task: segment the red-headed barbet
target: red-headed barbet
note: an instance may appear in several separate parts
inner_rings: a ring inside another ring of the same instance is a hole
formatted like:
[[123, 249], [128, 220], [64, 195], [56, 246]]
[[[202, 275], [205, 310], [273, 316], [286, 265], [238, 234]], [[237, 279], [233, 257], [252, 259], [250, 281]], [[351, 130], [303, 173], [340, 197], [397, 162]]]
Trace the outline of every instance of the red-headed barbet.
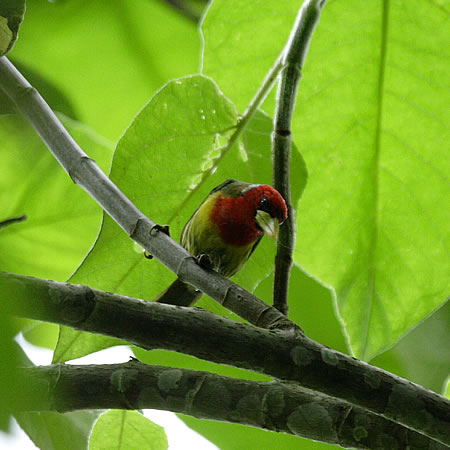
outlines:
[[[284, 199], [275, 189], [267, 185], [250, 184], [232, 179], [228, 179], [212, 190], [191, 217], [185, 226], [181, 234], [181, 245], [190, 253], [196, 257], [206, 256], [213, 269], [226, 277], [230, 277], [239, 271], [255, 249], [264, 234], [274, 237], [277, 235], [279, 226], [287, 217], [287, 208]], [[156, 298], [158, 302], [182, 306], [190, 306], [203, 294], [191, 286], [178, 279]]]

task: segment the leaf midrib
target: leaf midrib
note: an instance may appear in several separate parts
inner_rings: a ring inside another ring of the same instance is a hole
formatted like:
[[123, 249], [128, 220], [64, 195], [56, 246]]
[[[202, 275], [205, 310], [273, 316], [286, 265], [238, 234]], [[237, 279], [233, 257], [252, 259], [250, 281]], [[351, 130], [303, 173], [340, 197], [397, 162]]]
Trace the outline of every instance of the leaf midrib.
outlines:
[[368, 291], [365, 324], [360, 355], [362, 359], [366, 359], [368, 343], [368, 336], [376, 292], [376, 256], [378, 240], [379, 216], [379, 199], [380, 151], [381, 127], [383, 120], [384, 88], [385, 81], [386, 61], [388, 34], [389, 8], [389, 0], [383, 0], [382, 6], [381, 23], [381, 31], [380, 52], [377, 91], [377, 111], [375, 128], [374, 147], [373, 177], [374, 183], [373, 188], [374, 192], [373, 207], [373, 227], [372, 240], [369, 252], [369, 287]]

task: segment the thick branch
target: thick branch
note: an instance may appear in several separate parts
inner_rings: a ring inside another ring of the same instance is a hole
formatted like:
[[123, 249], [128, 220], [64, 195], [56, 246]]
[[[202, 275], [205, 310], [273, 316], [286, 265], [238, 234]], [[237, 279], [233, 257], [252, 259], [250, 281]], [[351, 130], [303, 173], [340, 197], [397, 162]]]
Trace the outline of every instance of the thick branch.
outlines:
[[287, 298], [290, 272], [292, 265], [292, 255], [295, 243], [295, 229], [294, 212], [290, 202], [290, 186], [289, 175], [291, 143], [291, 136], [290, 125], [296, 99], [296, 95], [303, 65], [312, 35], [320, 16], [321, 9], [326, 1], [323, 0], [306, 0], [302, 5], [283, 53], [282, 62], [282, 69], [277, 91], [276, 106], [274, 117], [274, 130], [272, 134], [273, 168], [273, 185], [283, 196], [288, 206], [288, 218], [286, 222], [280, 229], [277, 248], [273, 289], [273, 306], [285, 314], [288, 310]]
[[146, 349], [160, 348], [184, 353], [214, 362], [251, 370], [279, 379], [298, 383], [304, 387], [336, 397], [397, 422], [443, 443], [450, 443], [450, 401], [420, 386], [321, 345], [303, 336], [288, 330], [271, 331], [236, 322], [220, 317], [198, 308], [184, 308], [138, 300], [107, 293], [85, 287], [36, 279], [29, 277], [0, 273], [0, 292], [14, 294], [3, 299], [10, 313], [25, 317], [67, 325], [79, 330], [93, 332], [123, 339]]
[[288, 321], [284, 315], [217, 273], [204, 270], [196, 262], [184, 249], [164, 233], [159, 232], [154, 223], [135, 207], [132, 203], [83, 151], [75, 142], [37, 91], [27, 82], [6, 57], [0, 57], [0, 86], [21, 111], [74, 182], [91, 195], [97, 202], [128, 235], [184, 281], [189, 283], [249, 322], [262, 327], [285, 327], [300, 330], [298, 326]]
[[84, 366], [58, 365], [20, 369], [19, 375], [24, 391], [24, 410], [65, 412], [83, 409], [160, 409], [190, 415], [196, 418], [238, 423], [277, 432], [282, 432], [349, 448], [414, 448], [431, 449], [446, 448], [421, 435], [376, 415], [367, 415], [366, 411], [323, 395], [304, 390], [295, 385], [276, 382], [257, 382], [225, 377], [205, 372], [146, 365], [136, 360], [132, 360], [125, 364]]

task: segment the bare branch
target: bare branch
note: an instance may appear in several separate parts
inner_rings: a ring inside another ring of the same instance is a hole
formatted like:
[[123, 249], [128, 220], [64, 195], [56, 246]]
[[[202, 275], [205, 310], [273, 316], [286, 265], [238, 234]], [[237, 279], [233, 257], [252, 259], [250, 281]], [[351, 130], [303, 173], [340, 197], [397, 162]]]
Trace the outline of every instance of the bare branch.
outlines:
[[295, 385], [276, 382], [257, 382], [220, 376], [206, 372], [147, 365], [135, 360], [123, 364], [71, 366], [66, 364], [20, 369], [19, 377], [24, 389], [24, 403], [21, 408], [30, 411], [52, 411], [65, 412], [83, 409], [161, 409], [189, 415], [197, 418], [237, 423], [277, 432], [283, 432], [348, 448], [407, 448], [440, 449], [445, 447], [395, 423], [338, 400], [302, 389]]
[[290, 202], [290, 184], [289, 177], [291, 142], [290, 124], [295, 104], [297, 91], [303, 65], [312, 35], [321, 13], [321, 9], [324, 5], [324, 0], [306, 0], [300, 9], [283, 53], [281, 74], [277, 92], [276, 107], [274, 117], [274, 130], [272, 134], [273, 168], [273, 185], [283, 196], [288, 206], [288, 218], [280, 229], [277, 248], [273, 289], [273, 306], [287, 315], [288, 307], [287, 301], [288, 297], [288, 288], [290, 271], [292, 266], [292, 255], [295, 243], [295, 224], [294, 211]]
[[84, 189], [132, 239], [156, 258], [183, 281], [189, 283], [249, 322], [262, 327], [282, 327], [295, 329], [300, 333], [300, 328], [288, 320], [278, 311], [217, 273], [202, 269], [190, 254], [164, 233], [159, 232], [154, 223], [143, 214], [98, 167], [94, 160], [90, 159], [73, 139], [40, 95], [15, 68], [6, 57], [0, 57], [0, 86], [21, 111], [74, 182]]
[[450, 443], [450, 401], [420, 386], [344, 354], [330, 349], [290, 330], [271, 331], [232, 321], [213, 314], [199, 308], [185, 308], [133, 299], [80, 286], [37, 279], [23, 276], [0, 273], [0, 292], [14, 292], [14, 298], [9, 298], [7, 294], [3, 300], [9, 312], [20, 316], [67, 325], [79, 330], [102, 334], [126, 340], [145, 349], [161, 348], [181, 352], [203, 359], [254, 371], [282, 380], [297, 383], [302, 386], [343, 400], [394, 421], [443, 443]]

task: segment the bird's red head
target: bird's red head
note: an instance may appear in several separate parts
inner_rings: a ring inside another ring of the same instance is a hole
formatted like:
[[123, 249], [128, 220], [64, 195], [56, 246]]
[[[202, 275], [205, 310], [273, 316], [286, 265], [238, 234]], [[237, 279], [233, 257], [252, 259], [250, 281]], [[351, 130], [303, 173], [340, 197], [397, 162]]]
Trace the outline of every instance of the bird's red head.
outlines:
[[265, 232], [271, 236], [275, 235], [279, 225], [287, 219], [287, 206], [281, 195], [273, 187], [266, 185], [253, 185], [233, 180], [229, 180], [218, 187], [214, 206], [211, 212], [211, 221], [215, 223], [224, 242], [233, 246], [246, 246], [255, 243]]
[[280, 225], [287, 219], [287, 207], [283, 198], [279, 193], [279, 192], [269, 185], [249, 185], [248, 188], [242, 191], [243, 195], [252, 205], [255, 210], [263, 211], [267, 213], [273, 218], [277, 218]]

